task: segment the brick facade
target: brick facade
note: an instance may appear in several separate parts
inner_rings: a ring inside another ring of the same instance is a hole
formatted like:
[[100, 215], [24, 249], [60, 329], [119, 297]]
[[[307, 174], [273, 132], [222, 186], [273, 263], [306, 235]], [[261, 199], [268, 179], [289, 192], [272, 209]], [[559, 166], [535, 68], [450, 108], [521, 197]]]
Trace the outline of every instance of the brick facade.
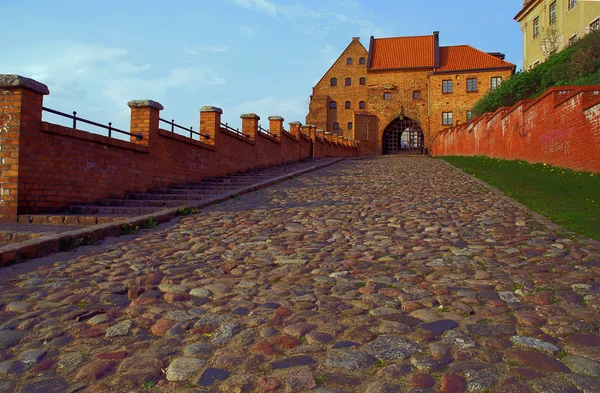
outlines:
[[[392, 39], [382, 39], [383, 44], [375, 51], [373, 37], [368, 52], [356, 37], [313, 89], [307, 122], [314, 124], [320, 129], [359, 141], [360, 155], [382, 154], [382, 140], [386, 128], [401, 115], [418, 123], [423, 132], [425, 150], [429, 147], [430, 139], [436, 137], [433, 131], [443, 129], [442, 118], [444, 112], [452, 113], [452, 124], [467, 121], [467, 112], [491, 87], [491, 78], [496, 77], [505, 80], [514, 73], [514, 65], [503, 61], [501, 55], [494, 56], [466, 46], [440, 48], [438, 35], [418, 37], [399, 37], [401, 44], [395, 44]], [[446, 80], [452, 80], [452, 93], [442, 93], [442, 83]], [[475, 79], [477, 84], [476, 90], [467, 92], [467, 79]], [[337, 78], [337, 86], [331, 86], [331, 78]], [[345, 78], [351, 78], [351, 86], [345, 86]], [[366, 85], [359, 85], [360, 78], [364, 78]], [[331, 101], [336, 101], [336, 108], [331, 108]], [[360, 59], [366, 57], [365, 64], [360, 64]], [[345, 102], [350, 101], [350, 108], [346, 109]], [[413, 53], [420, 48], [425, 53]], [[339, 129], [334, 128], [334, 123], [339, 123]], [[359, 108], [360, 102], [364, 102], [364, 108]], [[472, 61], [473, 53], [477, 59]], [[347, 127], [351, 122], [352, 130]], [[350, 57], [352, 64], [347, 64]]]
[[30, 79], [11, 75], [0, 75], [0, 220], [14, 220], [18, 214], [54, 212], [62, 211], [71, 203], [91, 203], [106, 197], [124, 197], [127, 192], [142, 192], [151, 188], [198, 181], [205, 178], [297, 161], [310, 157], [313, 150], [313, 157], [344, 157], [357, 155], [356, 143], [331, 145], [328, 149], [312, 149], [311, 144], [319, 145], [323, 143], [300, 133], [297, 124], [292, 123], [291, 133], [283, 129], [283, 117], [270, 117], [270, 135], [258, 131], [258, 115], [242, 115], [244, 136], [221, 125], [222, 110], [215, 107], [203, 107], [200, 111], [200, 133], [209, 136], [193, 139], [160, 128], [159, 118], [162, 105], [151, 100], [131, 101], [131, 140], [125, 141], [42, 121], [43, 94], [49, 94], [47, 87]]
[[600, 86], [579, 87], [561, 86], [550, 89], [534, 101], [524, 100], [509, 108], [501, 108], [493, 113], [487, 113], [467, 123], [442, 130], [432, 144], [432, 153], [436, 156], [450, 155], [473, 156], [485, 156], [512, 160], [519, 159], [534, 163], [545, 163], [572, 169], [600, 173]]

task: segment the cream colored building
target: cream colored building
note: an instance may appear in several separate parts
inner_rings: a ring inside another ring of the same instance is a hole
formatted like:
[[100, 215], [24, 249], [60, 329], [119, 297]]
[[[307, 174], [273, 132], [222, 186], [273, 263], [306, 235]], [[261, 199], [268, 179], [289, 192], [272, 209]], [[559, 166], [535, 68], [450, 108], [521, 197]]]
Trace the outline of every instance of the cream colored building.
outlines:
[[524, 6], [514, 19], [519, 22], [523, 35], [523, 69], [527, 70], [543, 62], [550, 52], [555, 49], [559, 51], [569, 44], [574, 42], [590, 31], [600, 28], [600, 0], [524, 0]]

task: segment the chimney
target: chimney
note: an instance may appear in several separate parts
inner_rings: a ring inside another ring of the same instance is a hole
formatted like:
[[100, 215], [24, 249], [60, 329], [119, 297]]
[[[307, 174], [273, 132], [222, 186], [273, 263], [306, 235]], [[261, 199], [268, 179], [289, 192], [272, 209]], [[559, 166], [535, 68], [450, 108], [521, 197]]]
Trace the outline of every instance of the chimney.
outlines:
[[435, 31], [433, 32], [434, 38], [434, 68], [439, 68], [440, 66], [440, 60], [439, 39], [439, 31]]
[[497, 58], [501, 60], [504, 60], [505, 58], [505, 54], [498, 52], [490, 52], [486, 53]]

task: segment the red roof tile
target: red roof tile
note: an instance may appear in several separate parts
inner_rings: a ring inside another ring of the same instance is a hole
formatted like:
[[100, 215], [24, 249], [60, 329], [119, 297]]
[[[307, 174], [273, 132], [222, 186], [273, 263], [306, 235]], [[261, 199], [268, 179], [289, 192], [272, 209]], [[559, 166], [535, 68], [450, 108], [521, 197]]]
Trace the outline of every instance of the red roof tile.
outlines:
[[374, 39], [370, 49], [372, 61], [371, 66], [371, 70], [429, 67], [434, 68], [434, 35], [426, 36], [399, 37]]
[[440, 47], [440, 67], [435, 70], [439, 72], [454, 71], [460, 71], [474, 69], [505, 68], [513, 68], [514, 64], [505, 61], [467, 45], [456, 46]]

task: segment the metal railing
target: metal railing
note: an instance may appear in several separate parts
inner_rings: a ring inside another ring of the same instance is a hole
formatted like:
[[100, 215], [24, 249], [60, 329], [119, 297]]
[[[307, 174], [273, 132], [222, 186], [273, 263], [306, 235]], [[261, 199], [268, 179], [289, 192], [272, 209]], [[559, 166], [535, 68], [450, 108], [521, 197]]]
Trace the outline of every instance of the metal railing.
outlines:
[[165, 119], [159, 117], [159, 121], [165, 123], [169, 124], [171, 127], [171, 132], [175, 134], [175, 128], [177, 128], [185, 131], [190, 133], [190, 134], [189, 138], [194, 140], [193, 135], [198, 135], [198, 139], [199, 141], [201, 136], [202, 137], [206, 139], [210, 139], [210, 135], [208, 134], [202, 134], [198, 132], [193, 130], [193, 127], [186, 128], [178, 124], [176, 124], [174, 120], [169, 121]]
[[274, 138], [277, 138], [277, 135], [272, 133], [268, 130], [264, 129], [263, 127], [259, 125], [258, 127], [258, 131], [262, 133], [270, 136]]
[[141, 133], [135, 134], [113, 127], [111, 121], [106, 125], [102, 124], [79, 117], [77, 117], [77, 112], [73, 110], [72, 115], [55, 110], [46, 107], [42, 107], [42, 110], [53, 114], [68, 118], [73, 120], [72, 128], [75, 129], [77, 128], [77, 121], [92, 125], [98, 127], [108, 130], [108, 137], [112, 139], [112, 133], [113, 131], [121, 134], [128, 135], [131, 137], [134, 137], [138, 140], [143, 140], [143, 136]]
[[244, 134], [238, 129], [232, 127], [227, 124], [229, 123], [221, 123], [221, 127], [222, 127], [231, 132], [238, 134], [247, 138], [251, 138], [249, 134]]

